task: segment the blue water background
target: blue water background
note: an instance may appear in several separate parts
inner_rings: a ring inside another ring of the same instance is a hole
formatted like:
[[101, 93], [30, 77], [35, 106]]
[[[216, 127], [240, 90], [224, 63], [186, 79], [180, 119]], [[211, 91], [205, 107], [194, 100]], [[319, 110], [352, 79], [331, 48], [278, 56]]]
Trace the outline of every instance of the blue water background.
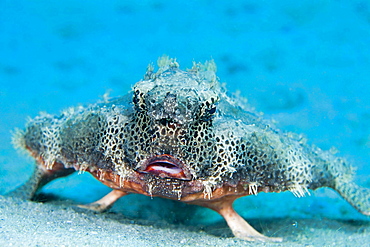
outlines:
[[[292, 1], [128, 1], [50, 1], [0, 0], [0, 194], [5, 193], [25, 181], [30, 174], [34, 162], [17, 153], [10, 144], [12, 130], [23, 127], [28, 117], [35, 117], [41, 111], [56, 114], [67, 107], [94, 102], [107, 92], [112, 96], [118, 96], [126, 93], [134, 83], [142, 78], [148, 64], [164, 54], [177, 58], [182, 68], [191, 67], [193, 61], [202, 62], [213, 58], [218, 66], [218, 76], [231, 92], [239, 91], [257, 111], [264, 112], [266, 118], [275, 119], [281, 129], [305, 134], [310, 143], [314, 143], [323, 149], [334, 147], [357, 167], [357, 182], [370, 188], [370, 1], [314, 1], [310, 0]], [[362, 217], [331, 190], [318, 190], [313, 196], [299, 199], [288, 193], [252, 196], [240, 199], [236, 205], [237, 210], [247, 217], [313, 217], [354, 218]], [[47, 187], [46, 191], [83, 203], [91, 202], [107, 193], [108, 189], [85, 174], [59, 180]], [[131, 217], [168, 217], [160, 208], [164, 201], [132, 195], [130, 199], [123, 198], [118, 204], [125, 208], [124, 213]], [[195, 220], [211, 221], [216, 216], [206, 210], [192, 210], [199, 215]], [[176, 207], [183, 207], [175, 203], [171, 211], [177, 218]], [[190, 216], [183, 216], [185, 221], [195, 219]]]

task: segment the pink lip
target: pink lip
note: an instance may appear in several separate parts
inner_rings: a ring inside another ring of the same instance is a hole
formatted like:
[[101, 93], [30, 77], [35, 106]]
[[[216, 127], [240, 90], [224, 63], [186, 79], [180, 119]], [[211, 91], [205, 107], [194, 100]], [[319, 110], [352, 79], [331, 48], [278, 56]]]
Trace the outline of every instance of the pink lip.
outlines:
[[139, 172], [152, 174], [159, 177], [164, 178], [172, 178], [184, 180], [191, 180], [191, 176], [186, 172], [183, 170], [184, 166], [181, 161], [168, 154], [165, 154], [161, 155], [155, 156], [147, 160], [144, 164], [143, 168], [139, 170]]

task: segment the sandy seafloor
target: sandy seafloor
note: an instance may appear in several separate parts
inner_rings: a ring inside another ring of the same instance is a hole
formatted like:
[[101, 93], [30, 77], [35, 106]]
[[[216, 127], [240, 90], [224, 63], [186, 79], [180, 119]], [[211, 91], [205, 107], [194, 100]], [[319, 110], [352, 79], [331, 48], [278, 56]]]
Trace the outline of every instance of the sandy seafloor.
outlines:
[[[135, 82], [141, 79], [148, 64], [164, 54], [177, 58], [183, 68], [191, 66], [192, 61], [205, 61], [212, 58], [217, 62], [220, 81], [226, 82], [229, 92], [239, 91], [257, 111], [265, 112], [265, 117], [276, 120], [280, 129], [304, 134], [310, 142], [324, 149], [334, 147], [357, 168], [356, 182], [370, 188], [370, 1], [359, 0], [317, 1], [160, 1], [42, 1], [0, 0], [0, 194], [5, 194], [23, 183], [32, 173], [33, 161], [15, 151], [10, 143], [12, 130], [23, 127], [28, 117], [34, 117], [41, 111], [57, 114], [67, 107], [94, 102], [108, 92], [113, 96], [125, 94]], [[108, 213], [97, 214], [79, 209], [74, 205], [95, 201], [110, 191], [87, 174], [76, 174], [49, 184], [42, 192], [44, 204], [0, 196], [0, 246], [262, 246], [233, 238], [222, 218], [209, 210], [162, 199], [133, 195], [120, 199]], [[296, 198], [289, 192], [277, 194], [260, 194], [239, 199], [235, 204], [236, 210], [264, 235], [284, 237], [285, 242], [280, 244], [265, 244], [269, 246], [370, 246], [370, 219], [361, 215], [330, 189], [318, 189], [308, 197]]]

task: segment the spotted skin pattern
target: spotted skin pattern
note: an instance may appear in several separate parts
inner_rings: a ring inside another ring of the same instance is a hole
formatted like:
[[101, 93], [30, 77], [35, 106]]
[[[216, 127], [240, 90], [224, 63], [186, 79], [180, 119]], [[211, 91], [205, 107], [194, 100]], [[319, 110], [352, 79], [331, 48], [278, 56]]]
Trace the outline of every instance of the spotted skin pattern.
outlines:
[[102, 211], [106, 210], [119, 198], [131, 193], [137, 193], [149, 196], [157, 196], [211, 208], [222, 215], [230, 227], [235, 236], [250, 241], [282, 241], [282, 239], [266, 237], [255, 230], [233, 210], [232, 203], [237, 198], [261, 192], [272, 192], [291, 191], [295, 196], [300, 197], [319, 187], [331, 187], [363, 214], [370, 215], [370, 190], [356, 185], [353, 181], [353, 169], [345, 160], [337, 157], [329, 151], [323, 151], [317, 147], [306, 144], [305, 139], [298, 135], [279, 131], [244, 104], [242, 98], [228, 95], [216, 76], [216, 67], [213, 61], [202, 64], [194, 64], [192, 68], [185, 71], [181, 70], [175, 59], [163, 57], [158, 60], [158, 71], [154, 73], [154, 66], [149, 66], [143, 80], [136, 83], [129, 94], [120, 98], [109, 99], [87, 106], [67, 109], [59, 116], [43, 114], [29, 121], [25, 129], [17, 131], [13, 141], [16, 147], [27, 150], [36, 160], [36, 169], [30, 180], [10, 194], [32, 199], [41, 187], [55, 178], [66, 176], [76, 171], [88, 171], [100, 181], [114, 190], [98, 201], [81, 207]]

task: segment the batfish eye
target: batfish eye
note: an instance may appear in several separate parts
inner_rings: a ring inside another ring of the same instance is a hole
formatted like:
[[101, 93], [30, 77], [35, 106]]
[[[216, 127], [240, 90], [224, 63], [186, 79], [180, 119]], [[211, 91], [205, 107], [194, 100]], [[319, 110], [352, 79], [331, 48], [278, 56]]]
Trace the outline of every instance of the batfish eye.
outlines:
[[140, 91], [141, 90], [136, 89], [134, 92], [134, 93], [132, 101], [134, 104], [138, 109], [139, 110], [146, 110], [144, 95], [145, 94]]
[[135, 94], [134, 94], [133, 98], [133, 102], [136, 106], [138, 104], [139, 100], [137, 95]]
[[204, 110], [202, 118], [204, 121], [208, 121], [209, 120], [213, 117], [216, 112], [216, 108], [217, 109], [215, 104], [210, 104], [209, 102], [205, 102], [207, 103], [203, 106], [205, 107]]
[[206, 110], [207, 113], [212, 115], [213, 114], [216, 112], [216, 107], [214, 104], [212, 107]]
[[216, 105], [213, 103], [215, 103], [213, 97], [211, 103], [208, 101], [205, 102], [205, 111], [206, 115], [213, 115], [216, 111]]

